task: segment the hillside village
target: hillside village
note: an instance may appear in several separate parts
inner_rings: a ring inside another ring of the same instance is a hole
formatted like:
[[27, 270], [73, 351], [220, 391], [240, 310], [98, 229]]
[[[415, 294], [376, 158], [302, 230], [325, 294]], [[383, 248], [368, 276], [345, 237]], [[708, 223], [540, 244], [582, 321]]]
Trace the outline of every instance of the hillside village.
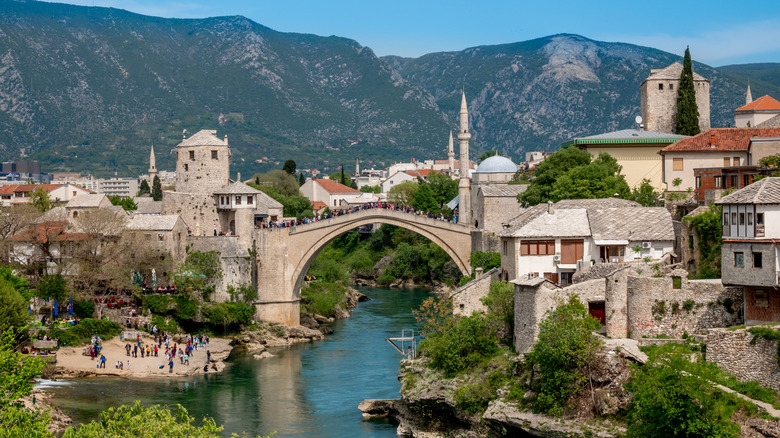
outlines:
[[[648, 358], [638, 347], [695, 339], [706, 345], [706, 358], [742, 381], [755, 380], [780, 392], [780, 371], [771, 339], [757, 343], [745, 327], [780, 322], [780, 177], [774, 176], [780, 154], [780, 102], [767, 95], [754, 100], [748, 87], [744, 106], [735, 109], [734, 127], [710, 127], [709, 80], [693, 74], [700, 133], [690, 136], [675, 134], [676, 101], [683, 65], [677, 63], [652, 71], [641, 85], [641, 117], [632, 128], [571, 139], [561, 146], [588, 152], [595, 161], [605, 152], [615, 160], [629, 189], [647, 185], [653, 196], [644, 204], [617, 193], [595, 198], [551, 199], [531, 206], [520, 201], [550, 153], [529, 153], [521, 164], [501, 155], [487, 156], [477, 162], [469, 154], [470, 126], [466, 95], [462, 93], [459, 129], [441, 156], [394, 164], [384, 169], [362, 168], [357, 158], [354, 173], [306, 179], [297, 191], [308, 202], [306, 214], [292, 215], [258, 177], [231, 177], [231, 150], [227, 136], [210, 127], [183, 138], [176, 148], [176, 168], [162, 185], [152, 149], [148, 173], [138, 179], [149, 187], [161, 187], [161, 199], [155, 200], [150, 193], [135, 197], [136, 185], [121, 192], [102, 190], [108, 183], [89, 188], [72, 175], [38, 184], [20, 184], [34, 173], [13, 176], [0, 187], [4, 218], [3, 257], [34, 284], [45, 276], [59, 275], [83, 292], [139, 288], [146, 293], [168, 292], [197, 275], [183, 267], [194, 253], [215, 255], [220, 274], [198, 285], [210, 289], [211, 302], [233, 302], [236, 288], [253, 288], [256, 298], [244, 300], [255, 310], [254, 319], [295, 327], [301, 325], [301, 292], [311, 261], [327, 242], [348, 228], [350, 217], [371, 233], [384, 222], [418, 231], [438, 229], [467, 236], [458, 244], [475, 252], [498, 253], [500, 265], [462, 273], [471, 280], [449, 292], [455, 316], [488, 310], [483, 301], [493, 282], [509, 282], [514, 288], [513, 348], [521, 356], [531, 353], [544, 319], [567, 297], [576, 296], [602, 327], [598, 331], [612, 349], [641, 364]], [[452, 182], [453, 197], [435, 210], [415, 207], [398, 187], [421, 186], [439, 175]], [[100, 314], [124, 324], [129, 293], [120, 306], [103, 292], [95, 296]], [[721, 225], [714, 240], [694, 219], [704, 214], [716, 214]], [[51, 303], [36, 298], [30, 310], [51, 317], [68, 312], [65, 301], [54, 312]], [[306, 246], [295, 238], [308, 230], [323, 229], [340, 224]], [[122, 198], [132, 200], [132, 208], [124, 208]]]

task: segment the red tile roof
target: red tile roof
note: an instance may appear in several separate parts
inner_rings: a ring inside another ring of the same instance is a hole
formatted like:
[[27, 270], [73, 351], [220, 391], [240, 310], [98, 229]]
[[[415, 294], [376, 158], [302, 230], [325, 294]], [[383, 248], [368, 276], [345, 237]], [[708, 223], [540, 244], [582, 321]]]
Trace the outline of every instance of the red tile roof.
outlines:
[[329, 193], [360, 193], [360, 191], [339, 183], [335, 181], [328, 179], [319, 179], [313, 178], [312, 181], [318, 184]]
[[406, 171], [405, 173], [411, 176], [415, 177], [419, 176], [422, 177], [426, 177], [434, 170], [430, 169], [420, 169], [418, 170], [410, 171]]
[[34, 190], [39, 187], [48, 191], [51, 191], [63, 185], [61, 184], [23, 184], [15, 186], [14, 192], [30, 192]]
[[748, 151], [751, 138], [768, 137], [780, 137], [780, 128], [713, 128], [695, 136], [682, 139], [662, 149], [660, 153], [684, 151]]
[[310, 201], [312, 208], [315, 212], [327, 207], [327, 206], [328, 205], [321, 201]]
[[13, 193], [18, 185], [4, 185], [0, 186], [0, 195], [8, 195]]
[[780, 111], [780, 102], [768, 95], [766, 95], [752, 101], [752, 102], [741, 107], [735, 111], [745, 111], [768, 110], [776, 110]]
[[25, 230], [11, 237], [9, 240], [16, 242], [35, 241], [43, 243], [50, 241], [74, 241], [86, 239], [90, 236], [85, 233], [65, 233], [64, 231], [68, 223], [65, 221], [47, 221], [36, 225], [34, 228]]

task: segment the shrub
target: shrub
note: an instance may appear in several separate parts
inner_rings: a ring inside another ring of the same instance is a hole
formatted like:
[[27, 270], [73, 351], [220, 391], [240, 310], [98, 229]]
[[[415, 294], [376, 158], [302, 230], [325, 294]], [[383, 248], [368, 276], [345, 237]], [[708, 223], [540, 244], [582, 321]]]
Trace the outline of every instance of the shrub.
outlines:
[[166, 318], [160, 315], [155, 315], [153, 314], [151, 318], [151, 324], [157, 326], [159, 331], [173, 333], [179, 333], [180, 329], [175, 319], [171, 318]]
[[506, 344], [511, 344], [512, 338], [514, 331], [514, 285], [504, 281], [491, 283], [489, 293], [484, 297], [481, 300], [488, 309], [488, 315], [489, 325], [492, 331]]
[[91, 318], [95, 311], [95, 305], [93, 301], [87, 300], [75, 300], [73, 306], [74, 313], [77, 317], [82, 318]]
[[336, 307], [341, 304], [348, 290], [341, 284], [322, 281], [317, 281], [309, 284], [307, 289], [302, 290], [302, 304], [308, 312], [319, 314], [328, 317], [334, 317]]
[[538, 366], [540, 379], [536, 383], [537, 396], [536, 407], [539, 411], [558, 416], [562, 415], [567, 402], [574, 393], [587, 381], [585, 369], [594, 361], [601, 343], [590, 333], [600, 327], [600, 322], [589, 315], [586, 308], [574, 295], [549, 313], [539, 327], [539, 339], [526, 359], [529, 365]]
[[89, 318], [82, 320], [76, 325], [65, 328], [55, 327], [49, 330], [49, 336], [53, 338], [59, 338], [62, 345], [75, 346], [90, 342], [91, 338], [96, 335], [105, 341], [119, 335], [122, 329], [120, 325], [114, 322], [106, 320], [100, 320]]
[[166, 314], [173, 309], [173, 298], [165, 295], [145, 295], [143, 298], [143, 306], [147, 308], [154, 314], [158, 314], [162, 315]]
[[444, 372], [446, 377], [451, 378], [461, 371], [478, 364], [494, 356], [499, 350], [496, 337], [491, 334], [488, 328], [487, 318], [481, 314], [477, 314], [455, 320], [449, 325], [429, 335], [420, 343], [420, 351], [425, 355], [431, 358], [431, 366]]

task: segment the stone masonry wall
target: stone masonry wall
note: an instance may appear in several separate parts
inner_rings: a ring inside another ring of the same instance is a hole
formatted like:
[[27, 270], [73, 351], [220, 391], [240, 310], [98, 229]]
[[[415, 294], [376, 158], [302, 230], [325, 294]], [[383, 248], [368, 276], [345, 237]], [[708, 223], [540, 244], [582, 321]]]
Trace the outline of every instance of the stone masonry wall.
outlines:
[[229, 285], [237, 286], [247, 283], [252, 284], [254, 280], [254, 259], [248, 251], [252, 248], [244, 244], [236, 237], [220, 236], [212, 236], [202, 237], [190, 236], [187, 241], [189, 252], [196, 251], [219, 251], [222, 271], [222, 279], [216, 283], [214, 295], [210, 298], [214, 301], [219, 302], [230, 301], [230, 296], [226, 293]]
[[179, 214], [187, 225], [190, 233], [194, 236], [212, 236], [214, 224], [219, 224], [219, 218], [216, 209], [216, 202], [213, 195], [207, 194], [197, 194], [166, 191], [163, 197], [163, 214]]
[[489, 293], [491, 282], [499, 280], [499, 269], [495, 268], [486, 273], [479, 279], [473, 281], [454, 291], [451, 295], [453, 306], [453, 315], [470, 315], [478, 311], [487, 312], [487, 308], [480, 300]]
[[[720, 280], [689, 281], [685, 270], [676, 270], [661, 278], [649, 277], [628, 277], [627, 286], [627, 303], [628, 331], [631, 338], [654, 337], [664, 334], [678, 339], [686, 332], [690, 334], [703, 332], [708, 328], [733, 326], [742, 322], [741, 314], [742, 292], [740, 288], [724, 287]], [[674, 289], [674, 277], [680, 277], [680, 289]]]
[[752, 345], [753, 335], [743, 329], [732, 331], [724, 329], [712, 329], [708, 331], [707, 338], [706, 360], [714, 363], [726, 371], [734, 375], [739, 381], [758, 381], [761, 385], [780, 391], [780, 368], [778, 364], [778, 350], [777, 341], [773, 341], [759, 338]]

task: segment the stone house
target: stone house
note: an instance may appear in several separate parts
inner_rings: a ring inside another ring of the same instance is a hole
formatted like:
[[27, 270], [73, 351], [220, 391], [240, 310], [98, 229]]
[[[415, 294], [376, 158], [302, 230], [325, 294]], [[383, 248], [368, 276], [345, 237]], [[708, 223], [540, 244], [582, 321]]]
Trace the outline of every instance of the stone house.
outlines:
[[98, 209], [107, 209], [112, 207], [113, 205], [105, 194], [85, 194], [72, 198], [65, 206], [65, 211], [66, 209], [68, 219], [76, 219], [79, 215], [86, 211]]
[[381, 193], [388, 193], [394, 187], [404, 182], [409, 181], [417, 183], [417, 170], [413, 173], [410, 171], [400, 171], [394, 173], [380, 183]]
[[174, 258], [174, 260], [183, 260], [186, 256], [186, 242], [188, 234], [188, 228], [186, 224], [179, 215], [143, 215], [136, 215], [127, 222], [126, 233], [126, 238], [133, 238], [151, 245], [159, 246], [169, 252]]
[[663, 186], [662, 179], [662, 158], [657, 154], [660, 150], [681, 139], [685, 138], [685, 136], [664, 132], [633, 129], [627, 129], [580, 138], [576, 138], [561, 145], [561, 147], [576, 146], [591, 153], [594, 159], [602, 152], [607, 153], [616, 159], [621, 168], [621, 174], [625, 176], [627, 184], [632, 188], [640, 185], [644, 179], [648, 179], [653, 187], [660, 190]]
[[[647, 130], [670, 133], [674, 133], [675, 129], [677, 107], [676, 105], [683, 65], [676, 62], [662, 69], [651, 69], [650, 75], [641, 83], [641, 116]], [[710, 81], [693, 71], [693, 79], [699, 118], [700, 131], [710, 130]]]
[[241, 182], [238, 181], [214, 192], [218, 210], [219, 220], [219, 225], [215, 225], [214, 232], [221, 235], [225, 234], [241, 236], [250, 238], [253, 229], [266, 227], [279, 220], [283, 217], [283, 205], [266, 194]]
[[[757, 165], [761, 158], [780, 153], [780, 128], [712, 128], [695, 136], [682, 139], [662, 149], [659, 153], [663, 158], [663, 181], [668, 191], [678, 191], [695, 190], [701, 187], [701, 179], [696, 179], [694, 173], [695, 169], [753, 166]], [[676, 187], [674, 182], [678, 178], [682, 182]]]
[[675, 236], [671, 216], [666, 209], [658, 207], [643, 207], [635, 202], [612, 198], [607, 199], [567, 200], [531, 207], [504, 225], [505, 229], [498, 234], [501, 240], [502, 277], [508, 280], [524, 277], [543, 277], [555, 284], [571, 284], [574, 273], [593, 263], [620, 263], [656, 260], [673, 251]]
[[724, 197], [715, 203], [722, 206], [723, 242], [721, 252], [722, 277], [724, 284], [744, 287], [744, 304], [745, 320], [749, 323], [768, 322], [780, 322], [780, 247], [778, 243], [780, 236], [780, 177], [768, 177]]
[[330, 209], [340, 206], [344, 200], [348, 202], [364, 194], [360, 191], [339, 183], [333, 180], [312, 178], [306, 181], [300, 188], [300, 193], [311, 201], [319, 201], [325, 203]]

